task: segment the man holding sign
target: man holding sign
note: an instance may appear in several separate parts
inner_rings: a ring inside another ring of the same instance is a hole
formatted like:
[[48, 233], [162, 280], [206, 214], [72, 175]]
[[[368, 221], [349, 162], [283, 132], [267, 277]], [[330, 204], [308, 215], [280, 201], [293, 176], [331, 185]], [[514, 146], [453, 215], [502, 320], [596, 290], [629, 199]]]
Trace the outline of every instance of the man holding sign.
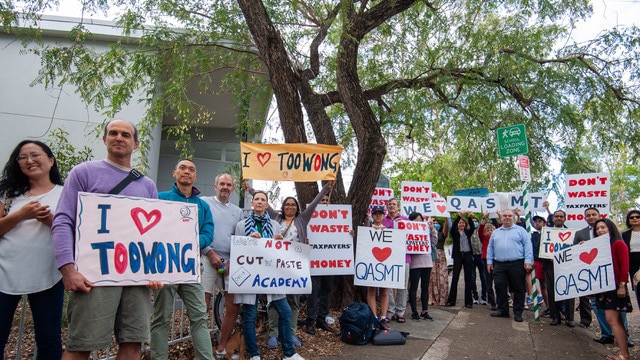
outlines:
[[[143, 286], [110, 286], [96, 287], [81, 273], [76, 269], [74, 253], [78, 192], [111, 193], [148, 198], [157, 198], [157, 188], [152, 180], [137, 173], [138, 177], [123, 187], [124, 180], [134, 174], [131, 165], [131, 154], [139, 145], [137, 129], [130, 123], [123, 120], [114, 120], [106, 124], [103, 136], [103, 141], [107, 148], [107, 158], [103, 160], [86, 162], [76, 166], [70, 172], [61, 195], [52, 227], [54, 250], [57, 266], [62, 274], [65, 287], [70, 292], [68, 313], [69, 317], [69, 330], [63, 359], [88, 359], [92, 350], [110, 346], [113, 332], [119, 345], [117, 358], [128, 359], [140, 359], [141, 343], [149, 340], [150, 297], [149, 290]], [[161, 284], [150, 281], [149, 288], [161, 288]]]
[[[208, 329], [206, 306], [203, 287], [201, 283], [167, 285], [155, 293], [153, 320], [151, 324], [151, 353], [152, 359], [168, 359], [168, 326], [172, 316], [173, 302], [177, 292], [187, 308], [190, 326], [190, 334], [192, 338], [196, 359], [206, 359], [213, 360], [212, 347]], [[209, 205], [199, 197], [200, 191], [193, 186], [197, 176], [196, 164], [189, 160], [181, 160], [177, 165], [172, 174], [176, 181], [170, 190], [159, 193], [160, 199], [191, 203], [196, 203], [198, 206], [199, 248], [202, 249], [210, 245], [213, 239], [214, 226]]]

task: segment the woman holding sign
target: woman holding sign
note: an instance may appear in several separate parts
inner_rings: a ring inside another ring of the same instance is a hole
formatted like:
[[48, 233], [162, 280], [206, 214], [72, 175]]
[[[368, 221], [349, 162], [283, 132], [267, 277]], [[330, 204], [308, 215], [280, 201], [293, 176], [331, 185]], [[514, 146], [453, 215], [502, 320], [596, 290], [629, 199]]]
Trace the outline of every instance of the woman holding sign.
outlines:
[[[336, 181], [328, 181], [311, 203], [301, 212], [300, 206], [297, 200], [293, 197], [289, 196], [283, 202], [280, 213], [276, 211], [270, 206], [267, 207], [267, 211], [270, 217], [281, 225], [283, 239], [288, 241], [306, 243], [307, 239], [307, 227], [310, 221], [314, 211], [324, 196], [329, 194], [335, 182]], [[291, 341], [294, 346], [301, 347], [301, 343], [296, 334], [299, 309], [300, 295], [294, 294], [286, 295], [287, 301], [291, 309]], [[267, 342], [268, 348], [276, 348], [277, 346], [279, 316], [276, 310], [270, 307], [269, 312], [269, 337]], [[323, 319], [317, 326], [327, 325], [323, 328], [330, 331], [333, 331]], [[251, 194], [255, 193], [254, 190], [245, 182], [244, 188]]]
[[[253, 212], [246, 218], [242, 220], [236, 225], [235, 234], [248, 236], [256, 238], [266, 238], [278, 240], [282, 240], [281, 227], [279, 223], [269, 217], [269, 213], [266, 211], [268, 207], [268, 197], [266, 192], [262, 191], [254, 191], [253, 194], [252, 204]], [[235, 294], [235, 302], [243, 304], [243, 331], [245, 339], [246, 350], [249, 354], [250, 360], [260, 360], [255, 324], [257, 316], [257, 296], [254, 294]], [[279, 316], [278, 326], [284, 359], [304, 360], [300, 355], [296, 353], [291, 340], [290, 327], [291, 309], [284, 295], [269, 295], [269, 307], [274, 309], [278, 312]]]
[[[410, 254], [411, 258], [409, 280], [409, 302], [411, 307], [413, 320], [420, 320], [420, 318], [427, 320], [434, 320], [428, 313], [429, 293], [429, 288], [430, 277], [433, 266], [432, 254]], [[434, 247], [437, 242], [437, 233], [431, 221], [429, 221], [430, 239], [432, 252], [436, 251]], [[409, 220], [419, 222], [425, 221], [420, 213], [414, 212], [409, 215]], [[419, 282], [421, 290], [421, 311], [419, 315], [417, 309], [417, 291]]]
[[621, 353], [617, 356], [608, 355], [607, 359], [611, 360], [616, 359], [620, 359], [625, 360], [630, 358], [627, 342], [627, 335], [623, 323], [621, 312], [632, 312], [632, 306], [627, 288], [627, 284], [629, 269], [629, 261], [628, 248], [625, 242], [621, 239], [621, 235], [616, 226], [610, 219], [598, 219], [594, 225], [594, 237], [600, 236], [608, 234], [610, 242], [616, 289], [595, 295], [597, 308], [604, 309], [607, 322], [610, 326]]
[[11, 328], [14, 314], [22, 295], [27, 294], [33, 318], [36, 344], [38, 349], [37, 359], [60, 359], [62, 355], [61, 324], [64, 290], [60, 273], [55, 264], [51, 231], [52, 220], [62, 189], [62, 181], [56, 161], [50, 147], [39, 141], [25, 140], [18, 144], [11, 154], [0, 179], [0, 357], [1, 359]]

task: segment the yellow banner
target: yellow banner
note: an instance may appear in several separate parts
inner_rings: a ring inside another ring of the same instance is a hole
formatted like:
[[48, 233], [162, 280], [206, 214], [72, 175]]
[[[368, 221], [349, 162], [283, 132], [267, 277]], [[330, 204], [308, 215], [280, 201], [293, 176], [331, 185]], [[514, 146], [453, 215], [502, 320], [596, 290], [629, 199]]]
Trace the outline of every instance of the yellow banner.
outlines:
[[320, 144], [258, 144], [241, 142], [241, 161], [243, 176], [246, 179], [280, 181], [312, 182], [320, 180], [335, 180], [339, 168], [342, 146], [336, 146]]

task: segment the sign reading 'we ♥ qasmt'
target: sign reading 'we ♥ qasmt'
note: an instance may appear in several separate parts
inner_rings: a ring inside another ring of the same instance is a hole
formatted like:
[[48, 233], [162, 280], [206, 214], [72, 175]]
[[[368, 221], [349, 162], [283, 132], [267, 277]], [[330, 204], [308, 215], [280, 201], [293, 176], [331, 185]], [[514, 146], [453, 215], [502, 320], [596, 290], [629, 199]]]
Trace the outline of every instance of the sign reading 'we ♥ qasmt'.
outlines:
[[371, 227], [358, 227], [358, 236], [356, 248], [356, 254], [354, 284], [360, 286], [367, 286], [387, 288], [405, 288], [405, 270], [404, 272], [406, 249], [406, 242], [405, 237], [402, 231], [387, 229], [377, 230]]
[[141, 285], [156, 280], [166, 284], [187, 283], [198, 283], [200, 279], [200, 271], [198, 209], [196, 204], [113, 195], [107, 195], [79, 192], [78, 197], [78, 206], [75, 251], [77, 268], [88, 280], [99, 286]]
[[318, 144], [258, 144], [241, 142], [241, 163], [243, 177], [247, 179], [281, 181], [311, 182], [321, 180], [335, 180], [338, 172], [342, 150], [342, 146], [337, 146]]
[[615, 289], [615, 280], [609, 238], [607, 234], [585, 242], [581, 245], [574, 245], [554, 255], [554, 285], [555, 297], [558, 301], [568, 299], [599, 293]]

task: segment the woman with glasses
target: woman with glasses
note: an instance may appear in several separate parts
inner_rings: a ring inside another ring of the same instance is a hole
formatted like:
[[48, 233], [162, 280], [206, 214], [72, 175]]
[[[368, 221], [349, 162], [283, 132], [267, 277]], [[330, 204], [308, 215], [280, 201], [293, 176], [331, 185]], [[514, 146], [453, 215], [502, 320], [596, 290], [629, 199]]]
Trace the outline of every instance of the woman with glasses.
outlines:
[[[270, 217], [280, 225], [281, 229], [281, 234], [284, 240], [294, 242], [307, 243], [307, 226], [310, 221], [315, 209], [325, 195], [329, 194], [335, 182], [329, 180], [304, 211], [301, 211], [298, 201], [293, 197], [286, 197], [282, 205], [280, 212], [275, 211], [272, 207], [268, 205], [266, 210]], [[294, 294], [289, 294], [286, 297], [291, 309], [291, 316], [290, 320], [291, 326], [291, 341], [294, 346], [301, 347], [301, 343], [296, 334], [299, 308], [300, 295]], [[276, 348], [279, 331], [278, 325], [279, 315], [276, 310], [270, 307], [268, 311], [269, 317], [269, 336], [267, 342], [268, 348]], [[246, 181], [243, 186], [252, 196], [255, 192]]]
[[[628, 229], [622, 233], [622, 238], [629, 248], [629, 270], [630, 278], [633, 279], [635, 273], [640, 270], [640, 210], [630, 210], [626, 217], [626, 224]], [[638, 284], [632, 283], [632, 285], [640, 304], [640, 292], [637, 287]]]
[[32, 313], [37, 350], [37, 359], [60, 359], [62, 355], [61, 332], [61, 323], [64, 292], [61, 276], [55, 264], [51, 231], [51, 225], [63, 184], [56, 161], [50, 148], [40, 141], [24, 140], [16, 146], [4, 168], [0, 182], [0, 359], [2, 357], [11, 329], [16, 308], [22, 296], [26, 293]]

